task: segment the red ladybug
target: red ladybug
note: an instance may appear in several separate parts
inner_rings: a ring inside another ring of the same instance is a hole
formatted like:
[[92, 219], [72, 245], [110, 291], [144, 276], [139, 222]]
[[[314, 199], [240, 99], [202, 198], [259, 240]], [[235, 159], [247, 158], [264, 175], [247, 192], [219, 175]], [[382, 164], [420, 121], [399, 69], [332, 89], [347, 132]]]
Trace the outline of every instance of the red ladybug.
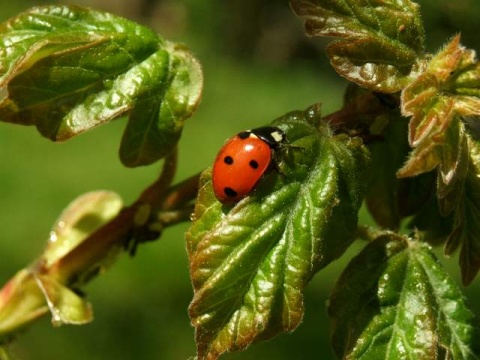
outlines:
[[219, 152], [213, 166], [212, 176], [213, 188], [216, 196], [219, 201], [224, 204], [232, 204], [240, 200], [250, 194], [264, 174], [271, 168], [274, 154], [286, 141], [285, 133], [280, 129], [276, 127], [267, 126], [251, 130], [244, 131], [229, 139]]

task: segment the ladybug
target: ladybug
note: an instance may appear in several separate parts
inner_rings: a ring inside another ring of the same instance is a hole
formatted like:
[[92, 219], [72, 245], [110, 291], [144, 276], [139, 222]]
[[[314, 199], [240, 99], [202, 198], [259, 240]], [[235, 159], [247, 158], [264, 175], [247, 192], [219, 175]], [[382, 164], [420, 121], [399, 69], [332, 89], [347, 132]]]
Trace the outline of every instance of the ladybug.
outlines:
[[275, 152], [286, 143], [286, 135], [282, 130], [276, 127], [267, 126], [241, 132], [227, 141], [220, 150], [214, 162], [212, 173], [212, 180], [214, 192], [218, 200], [224, 204], [232, 204], [239, 201], [251, 193], [264, 174], [276, 164], [273, 159]]

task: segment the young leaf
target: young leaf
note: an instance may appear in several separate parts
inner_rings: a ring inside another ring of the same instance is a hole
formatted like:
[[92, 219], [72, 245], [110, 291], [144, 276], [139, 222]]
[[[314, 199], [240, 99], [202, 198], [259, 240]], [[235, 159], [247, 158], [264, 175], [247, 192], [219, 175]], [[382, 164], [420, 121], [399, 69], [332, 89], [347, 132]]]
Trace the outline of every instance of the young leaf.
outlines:
[[47, 305], [52, 316], [52, 325], [57, 326], [68, 324], [81, 325], [93, 321], [93, 310], [91, 304], [71, 289], [63, 285], [54, 279], [46, 275], [41, 275], [32, 273], [37, 285], [45, 299]]
[[303, 316], [303, 290], [314, 274], [343, 253], [353, 240], [357, 224], [357, 213], [362, 201], [368, 166], [368, 155], [360, 140], [341, 136], [333, 136], [323, 124], [318, 130], [303, 120], [307, 113], [295, 112], [273, 123], [284, 130], [292, 145], [300, 148], [287, 148], [281, 168], [284, 176], [272, 172], [262, 179], [253, 194], [242, 200], [232, 208], [223, 206], [214, 198], [210, 170], [204, 171], [194, 216], [194, 222], [187, 234], [187, 245], [190, 262], [190, 271], [195, 293], [189, 309], [191, 320], [196, 329], [197, 353], [199, 359], [214, 359], [224, 352], [244, 349], [253, 342], [269, 338], [283, 332], [291, 331], [297, 327]]
[[[28, 268], [19, 271], [0, 292], [0, 343], [3, 336], [9, 335], [13, 331], [50, 311], [53, 325], [72, 324], [84, 324], [94, 319], [91, 304], [84, 299], [47, 270], [63, 259], [83, 242], [90, 235], [117, 215], [122, 208], [122, 200], [117, 194], [105, 191], [88, 192], [77, 198], [65, 209], [57, 220], [50, 234], [48, 245], [38, 260]], [[84, 268], [82, 272], [63, 276], [67, 278], [74, 278], [76, 286], [83, 285], [83, 281], [100, 268], [105, 269], [113, 260], [121, 248], [113, 248], [105, 258], [92, 266]], [[66, 269], [71, 264], [67, 262]]]
[[390, 93], [399, 91], [417, 76], [421, 66], [417, 62], [424, 52], [424, 31], [417, 4], [408, 0], [397, 1], [389, 0], [385, 1], [331, 0], [292, 0], [291, 4], [295, 13], [305, 19], [305, 26], [307, 34], [311, 36], [326, 36], [340, 38], [331, 43], [328, 48], [328, 53], [332, 65], [338, 73], [351, 81], [371, 90]]
[[[0, 120], [25, 125], [35, 125], [42, 135], [56, 141], [66, 140], [82, 132], [126, 114], [130, 114], [130, 122], [122, 141], [121, 158], [127, 167], [150, 164], [167, 154], [177, 142], [184, 120], [189, 117], [197, 106], [201, 93], [202, 82], [201, 69], [196, 61], [184, 48], [161, 39], [152, 31], [137, 24], [113, 15], [73, 6], [52, 6], [34, 8], [0, 25], [0, 87], [7, 86], [8, 96], [0, 102]], [[144, 110], [146, 102], [151, 103], [156, 113]]]
[[[443, 237], [448, 229], [448, 236], [445, 246], [445, 254], [450, 255], [461, 246], [460, 263], [462, 274], [462, 283], [467, 286], [474, 278], [480, 269], [480, 226], [480, 209], [477, 205], [480, 201], [477, 195], [480, 191], [480, 183], [479, 179], [480, 169], [479, 156], [480, 152], [478, 143], [466, 132], [464, 123], [455, 117], [446, 132], [440, 135], [444, 140], [444, 144], [436, 145], [436, 151], [425, 151], [426, 156], [434, 158], [437, 165], [437, 185], [436, 194], [438, 201], [438, 207], [432, 208], [428, 211], [428, 219], [419, 220], [417, 216], [413, 224], [420, 230]], [[410, 160], [407, 164], [424, 164], [417, 159], [413, 160], [418, 154], [426, 140], [413, 151]], [[439, 216], [432, 212], [436, 211], [449, 219], [431, 221]], [[406, 165], [402, 170], [408, 169]]]
[[40, 274], [37, 268], [33, 268], [23, 269], [16, 273], [14, 277], [7, 284], [0, 293], [0, 344], [12, 334], [14, 330], [19, 330], [23, 327], [42, 316], [50, 311], [52, 318], [52, 324], [58, 326], [65, 324], [84, 324], [93, 320], [93, 314], [91, 304], [73, 291], [60, 283], [50, 276]]
[[16, 273], [0, 291], [0, 344], [4, 343], [12, 333], [13, 329], [19, 329], [30, 322], [39, 318], [48, 312], [48, 308], [46, 304], [45, 298], [34, 278], [32, 272], [26, 269], [22, 269]]
[[57, 219], [51, 231], [46, 249], [42, 254], [42, 262], [43, 266], [48, 267], [58, 261], [86, 239], [90, 235], [117, 215], [122, 208], [123, 202], [119, 195], [115, 193], [107, 191], [96, 191], [86, 193], [73, 200]]
[[[425, 72], [402, 91], [402, 112], [404, 116], [411, 116], [409, 127], [409, 143], [414, 149], [406, 163], [396, 174], [400, 177], [413, 176], [430, 171], [439, 165], [444, 168], [443, 157], [452, 158], [451, 154], [462, 154], [461, 147], [461, 135], [459, 139], [458, 130], [460, 116], [480, 115], [479, 99], [473, 96], [466, 96], [468, 87], [476, 84], [475, 78], [480, 76], [471, 51], [461, 46], [458, 35], [431, 59]], [[445, 178], [449, 182], [454, 182], [466, 172], [461, 168], [458, 172], [450, 167], [455, 164], [450, 161], [450, 166], [445, 167], [448, 174]], [[457, 129], [449, 129], [452, 125]]]
[[480, 183], [478, 179], [478, 142], [472, 139], [465, 127], [464, 117], [480, 115], [480, 102], [479, 93], [475, 87], [480, 85], [480, 69], [472, 51], [461, 46], [459, 36], [456, 36], [436, 55], [431, 60], [425, 73], [402, 92], [402, 110], [405, 115], [412, 116], [409, 126], [409, 143], [414, 148], [405, 164], [396, 174], [401, 177], [414, 176], [435, 169], [437, 170], [437, 194], [440, 212], [444, 217], [453, 212], [453, 229], [448, 238], [445, 249], [446, 254], [451, 254], [461, 245], [460, 263], [462, 271], [462, 281], [466, 285], [472, 281], [480, 268], [480, 241], [476, 235], [479, 228], [480, 218], [476, 197]]
[[415, 240], [406, 239], [388, 232], [369, 244], [357, 257], [353, 259], [339, 279], [330, 300], [329, 311], [333, 327], [333, 346], [338, 357], [344, 359], [370, 358], [375, 359], [478, 359], [479, 349], [478, 337], [480, 334], [472, 312], [467, 307], [460, 290], [437, 260], [429, 247]]

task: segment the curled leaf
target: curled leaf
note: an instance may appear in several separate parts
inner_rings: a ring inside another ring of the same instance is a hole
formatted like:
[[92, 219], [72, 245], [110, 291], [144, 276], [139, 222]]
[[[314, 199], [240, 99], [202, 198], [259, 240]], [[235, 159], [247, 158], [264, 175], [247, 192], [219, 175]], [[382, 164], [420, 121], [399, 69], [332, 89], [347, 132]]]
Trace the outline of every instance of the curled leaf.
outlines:
[[303, 289], [314, 274], [343, 253], [353, 240], [357, 223], [357, 213], [362, 201], [368, 165], [368, 155], [360, 140], [341, 136], [333, 136], [323, 124], [318, 131], [304, 120], [305, 114], [296, 111], [273, 123], [284, 130], [291, 144], [302, 149], [289, 149], [280, 165], [285, 177], [272, 172], [260, 182], [253, 194], [242, 200], [232, 208], [224, 207], [214, 198], [209, 169], [203, 174], [192, 227], [187, 234], [187, 245], [190, 262], [190, 271], [195, 293], [189, 309], [191, 319], [196, 329], [198, 359], [215, 359], [223, 352], [244, 349], [253, 342], [296, 329], [303, 316]]
[[[431, 59], [424, 74], [402, 91], [402, 110], [404, 115], [411, 116], [409, 127], [409, 142], [413, 149], [407, 161], [397, 173], [398, 177], [415, 176], [435, 169], [437, 173], [437, 185], [436, 194], [438, 199], [440, 215], [452, 217], [453, 224], [445, 246], [445, 252], [448, 256], [461, 246], [460, 261], [463, 282], [466, 286], [473, 280], [480, 268], [480, 243], [476, 234], [480, 217], [476, 196], [480, 185], [477, 162], [478, 143], [474, 138], [480, 111], [480, 99], [475, 87], [479, 85], [480, 71], [473, 52], [460, 45], [460, 39], [457, 35], [440, 51]], [[426, 231], [443, 232], [438, 225], [436, 229], [425, 229]]]
[[[409, 143], [414, 149], [406, 163], [396, 174], [400, 177], [413, 176], [430, 171], [440, 164], [443, 173], [450, 171], [454, 164], [449, 160], [458, 153], [463, 153], [459, 148], [462, 142], [457, 134], [461, 127], [458, 123], [462, 116], [480, 115], [479, 98], [463, 95], [469, 83], [466, 79], [475, 79], [477, 67], [471, 51], [461, 46], [459, 36], [456, 36], [440, 51], [429, 62], [425, 72], [403, 90], [401, 99], [403, 116], [411, 116], [409, 127]], [[462, 170], [452, 172], [444, 179], [448, 182], [462, 174]], [[450, 165], [446, 164], [445, 159]]]
[[71, 251], [96, 230], [116, 216], [122, 208], [123, 203], [119, 195], [115, 193], [107, 191], [96, 191], [83, 194], [70, 203], [68, 207], [64, 210], [55, 223], [51, 231], [47, 247], [42, 255], [42, 259], [43, 266], [48, 267], [60, 259]]
[[0, 102], [0, 120], [25, 125], [35, 125], [42, 135], [54, 141], [65, 140], [123, 115], [129, 115], [130, 119], [121, 144], [121, 160], [129, 167], [149, 164], [161, 158], [171, 151], [177, 141], [185, 119], [191, 116], [199, 102], [202, 86], [201, 67], [184, 47], [160, 39], [153, 31], [127, 20], [110, 14], [77, 7], [52, 5], [30, 9], [0, 26], [0, 87], [6, 87], [9, 95]]
[[65, 324], [84, 324], [93, 320], [93, 314], [91, 304], [71, 289], [61, 284], [53, 278], [47, 275], [40, 274], [35, 268], [20, 270], [0, 292], [0, 343], [13, 334], [13, 330], [18, 330], [49, 312], [52, 316], [51, 320], [53, 325], [59, 326]]
[[93, 310], [91, 304], [84, 299], [78, 294], [49, 276], [35, 274], [33, 273], [34, 278], [46, 301], [46, 303], [52, 316], [52, 324], [56, 326], [67, 324], [81, 325], [93, 321]]
[[0, 290], [0, 343], [4, 342], [12, 332], [13, 329], [20, 329], [25, 325], [34, 320], [38, 319], [49, 311], [45, 298], [38, 285], [31, 271], [26, 269], [22, 269]]
[[379, 2], [348, 0], [293, 0], [291, 4], [294, 11], [297, 15], [305, 19], [305, 26], [307, 34], [311, 36], [326, 36], [340, 38], [331, 43], [328, 48], [328, 53], [332, 65], [338, 73], [351, 81], [371, 90], [390, 93], [398, 91], [415, 78], [422, 66], [418, 60], [423, 56], [424, 48], [424, 31], [417, 4], [409, 0], [397, 1], [390, 0]]
[[[98, 191], [85, 194], [77, 198], [63, 211], [51, 231], [47, 247], [39, 259], [31, 266], [18, 272], [0, 291], [0, 344], [3, 337], [50, 311], [53, 325], [72, 324], [83, 324], [89, 322], [93, 319], [93, 312], [90, 303], [72, 289], [70, 284], [66, 285], [65, 277], [70, 280], [74, 278], [76, 286], [83, 285], [82, 281], [90, 276], [92, 270], [107, 266], [120, 249], [115, 247], [109, 254], [104, 256], [104, 262], [84, 267], [81, 272], [75, 274], [67, 273], [62, 277], [50, 272], [51, 268], [75, 250], [90, 235], [117, 215], [122, 207], [122, 201], [117, 194], [106, 191]], [[71, 264], [66, 264], [66, 269]]]

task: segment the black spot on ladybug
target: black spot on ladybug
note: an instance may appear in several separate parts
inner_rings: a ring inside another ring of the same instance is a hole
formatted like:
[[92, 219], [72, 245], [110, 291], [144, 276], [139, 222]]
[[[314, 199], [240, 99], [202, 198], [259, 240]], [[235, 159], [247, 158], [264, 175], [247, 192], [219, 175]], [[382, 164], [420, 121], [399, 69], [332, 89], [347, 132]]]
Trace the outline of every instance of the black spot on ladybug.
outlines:
[[255, 160], [250, 160], [249, 164], [251, 168], [256, 169], [257, 169], [259, 165], [257, 161]]
[[228, 165], [232, 165], [234, 162], [233, 158], [230, 156], [226, 156], [224, 159], [224, 163]]
[[229, 187], [225, 187], [224, 190], [225, 195], [228, 197], [236, 197], [238, 195], [236, 191]]
[[238, 136], [240, 139], [246, 139], [250, 137], [251, 133], [250, 131], [246, 131], [239, 133]]

